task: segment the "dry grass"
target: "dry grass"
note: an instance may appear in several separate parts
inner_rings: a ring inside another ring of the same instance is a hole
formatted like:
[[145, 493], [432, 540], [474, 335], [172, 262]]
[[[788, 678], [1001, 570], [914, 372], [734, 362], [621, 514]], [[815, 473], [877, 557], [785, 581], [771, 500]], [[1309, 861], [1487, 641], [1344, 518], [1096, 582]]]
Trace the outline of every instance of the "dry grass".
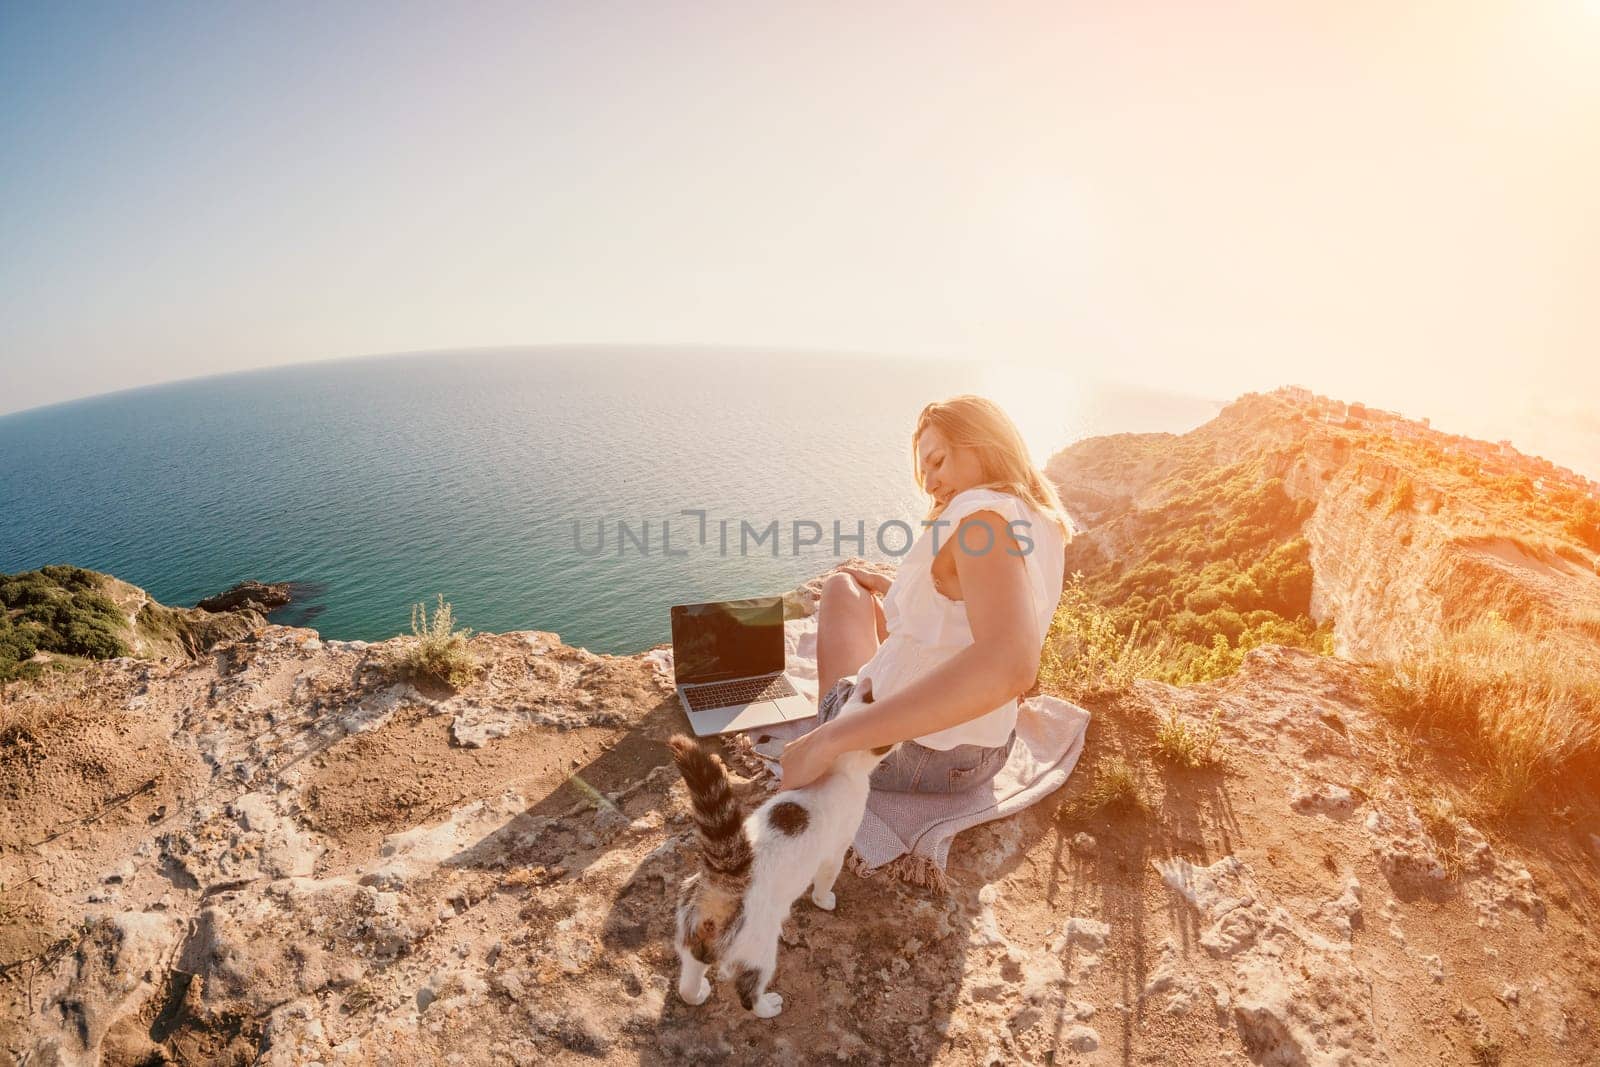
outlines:
[[1571, 625], [1580, 633], [1593, 640], [1600, 641], [1600, 609], [1584, 609], [1575, 613], [1571, 619]]
[[1493, 611], [1480, 620], [1452, 631], [1421, 654], [1395, 670], [1388, 707], [1405, 726], [1442, 732], [1459, 742], [1484, 773], [1477, 799], [1484, 811], [1504, 815], [1520, 810], [1540, 788], [1562, 789], [1569, 782], [1593, 782], [1600, 765], [1600, 657], [1589, 642], [1565, 639], [1557, 632], [1526, 633], [1510, 626]]
[[1402, 477], [1396, 485], [1389, 497], [1385, 515], [1393, 515], [1401, 511], [1409, 511], [1413, 509], [1415, 498], [1415, 491], [1413, 483], [1410, 477]]
[[361, 1011], [377, 1003], [379, 999], [369, 984], [364, 981], [350, 988], [345, 994], [341, 1006], [341, 1010], [348, 1014]]
[[1137, 772], [1126, 760], [1119, 756], [1111, 756], [1103, 760], [1096, 766], [1093, 780], [1086, 790], [1064, 806], [1063, 813], [1071, 817], [1080, 817], [1103, 811], [1126, 813], [1150, 811], [1150, 803]]
[[1171, 709], [1156, 729], [1153, 750], [1158, 757], [1172, 764], [1188, 769], [1196, 769], [1217, 765], [1223, 762], [1224, 754], [1220, 746], [1220, 708], [1215, 708], [1204, 726], [1196, 727], [1181, 719], [1175, 709]]
[[1473, 1062], [1481, 1067], [1499, 1067], [1503, 1060], [1504, 1048], [1500, 1042], [1485, 1035], [1479, 1035], [1473, 1039], [1471, 1046]]
[[40, 901], [39, 875], [35, 874], [18, 883], [9, 884], [0, 880], [0, 928], [27, 920], [38, 913]]
[[51, 706], [42, 702], [0, 702], [0, 759], [25, 766], [32, 766], [45, 758], [49, 728], [54, 718]]
[[1463, 868], [1457, 821], [1461, 815], [1452, 799], [1436, 794], [1431, 794], [1413, 802], [1418, 816], [1434, 843], [1436, 852], [1450, 879], [1457, 879]]
[[414, 604], [412, 614], [413, 641], [404, 645], [391, 661], [394, 669], [409, 676], [429, 678], [458, 689], [474, 680], [479, 667], [478, 661], [467, 646], [468, 628], [455, 629], [452, 606], [439, 593], [437, 608], [430, 620], [424, 603]]
[[1163, 662], [1163, 650], [1144, 639], [1139, 623], [1135, 623], [1127, 634], [1119, 634], [1111, 612], [1093, 600], [1082, 583], [1082, 574], [1073, 574], [1067, 582], [1041, 653], [1039, 685], [1075, 700], [1094, 695], [1108, 695], [1126, 691], [1136, 678], [1157, 676]]

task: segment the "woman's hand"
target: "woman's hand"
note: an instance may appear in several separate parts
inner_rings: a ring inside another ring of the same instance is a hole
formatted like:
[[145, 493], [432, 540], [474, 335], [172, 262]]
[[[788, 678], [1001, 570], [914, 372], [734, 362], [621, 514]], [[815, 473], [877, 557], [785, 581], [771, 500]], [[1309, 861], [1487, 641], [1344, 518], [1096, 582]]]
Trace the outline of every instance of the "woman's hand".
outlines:
[[803, 788], [828, 773], [840, 753], [834, 746], [830, 723], [825, 723], [785, 745], [780, 758], [782, 772], [779, 791]]
[[879, 596], [886, 595], [892, 581], [888, 577], [854, 567], [844, 566], [839, 569], [851, 576], [859, 584], [870, 593]]

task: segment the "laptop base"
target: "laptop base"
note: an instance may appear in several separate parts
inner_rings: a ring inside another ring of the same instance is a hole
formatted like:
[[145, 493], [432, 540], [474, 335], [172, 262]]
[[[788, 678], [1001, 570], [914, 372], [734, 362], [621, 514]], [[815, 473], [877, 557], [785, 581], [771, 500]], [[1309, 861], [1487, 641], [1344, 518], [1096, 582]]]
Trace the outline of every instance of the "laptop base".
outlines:
[[812, 701], [801, 693], [776, 699], [759, 700], [752, 703], [691, 711], [684, 693], [685, 685], [677, 688], [680, 701], [694, 735], [702, 737], [754, 729], [779, 723], [797, 721], [813, 717], [818, 713]]

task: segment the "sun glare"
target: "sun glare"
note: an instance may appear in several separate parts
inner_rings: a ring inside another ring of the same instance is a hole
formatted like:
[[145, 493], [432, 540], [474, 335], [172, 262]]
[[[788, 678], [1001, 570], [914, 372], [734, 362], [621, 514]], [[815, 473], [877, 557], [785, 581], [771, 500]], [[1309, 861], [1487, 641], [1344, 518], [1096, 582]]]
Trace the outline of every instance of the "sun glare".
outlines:
[[1067, 444], [1076, 436], [1075, 427], [1081, 425], [1081, 413], [1078, 409], [1081, 398], [1082, 380], [1066, 368], [1031, 364], [997, 364], [986, 364], [981, 371], [981, 386], [978, 391], [998, 403], [1016, 423], [1036, 462], [1042, 464], [1051, 454]]

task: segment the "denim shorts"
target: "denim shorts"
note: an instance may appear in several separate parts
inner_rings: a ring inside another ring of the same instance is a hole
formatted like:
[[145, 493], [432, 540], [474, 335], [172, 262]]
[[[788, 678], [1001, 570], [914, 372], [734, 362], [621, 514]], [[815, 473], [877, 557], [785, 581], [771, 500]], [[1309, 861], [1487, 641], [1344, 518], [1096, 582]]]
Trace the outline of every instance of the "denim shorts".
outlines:
[[[992, 747], [967, 744], [944, 750], [930, 748], [911, 740], [900, 742], [873, 771], [870, 782], [874, 791], [921, 793], [957, 793], [985, 785], [994, 778], [1005, 764], [1015, 740], [1014, 731], [1004, 745]], [[842, 676], [819, 701], [818, 724], [830, 721], [848, 701], [855, 688], [857, 675]]]

